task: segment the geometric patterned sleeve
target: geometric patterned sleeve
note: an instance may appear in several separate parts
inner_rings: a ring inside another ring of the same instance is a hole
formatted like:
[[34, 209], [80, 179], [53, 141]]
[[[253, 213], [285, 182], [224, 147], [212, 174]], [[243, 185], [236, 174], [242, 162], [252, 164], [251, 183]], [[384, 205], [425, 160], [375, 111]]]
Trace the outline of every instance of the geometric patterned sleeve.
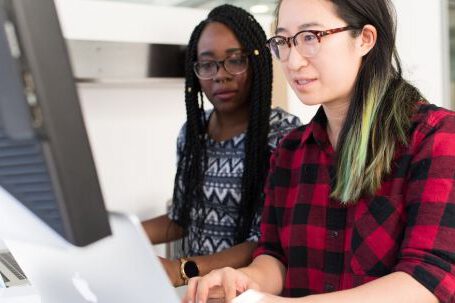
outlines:
[[454, 114], [444, 110], [435, 112], [426, 119], [426, 123], [421, 123], [413, 133], [411, 145], [415, 147], [411, 161], [411, 168], [407, 176], [409, 182], [405, 194], [407, 215], [405, 232], [400, 251], [399, 261], [394, 270], [405, 272], [412, 276], [429, 290], [436, 295], [440, 302], [455, 302], [455, 151], [455, 118]]
[[[169, 219], [179, 224], [179, 216], [178, 218], [179, 210], [182, 206], [183, 202], [182, 194], [183, 196], [183, 185], [180, 179], [174, 183], [174, 194], [168, 215]], [[177, 160], [176, 165], [178, 165], [180, 159], [183, 155], [183, 151], [185, 143], [186, 123], [185, 123], [180, 130], [177, 139], [177, 146], [176, 150], [177, 156]], [[178, 168], [176, 171], [177, 172]]]
[[[278, 107], [271, 110], [270, 121], [270, 128], [268, 138], [268, 143], [271, 153], [273, 152], [278, 145], [281, 139], [286, 135], [293, 129], [302, 125], [298, 117], [295, 116], [288, 113], [279, 107]], [[250, 231], [249, 236], [246, 241], [254, 242], [258, 242], [260, 235], [260, 228], [261, 216], [263, 208], [259, 207], [256, 211], [255, 217], [254, 217]], [[263, 198], [265, 197], [263, 194]]]

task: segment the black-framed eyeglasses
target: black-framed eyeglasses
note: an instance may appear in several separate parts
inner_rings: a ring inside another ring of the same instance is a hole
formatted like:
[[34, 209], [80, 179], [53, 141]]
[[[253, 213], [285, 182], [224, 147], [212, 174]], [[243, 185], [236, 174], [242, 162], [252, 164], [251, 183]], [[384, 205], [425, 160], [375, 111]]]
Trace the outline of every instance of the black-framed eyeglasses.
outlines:
[[309, 57], [313, 57], [318, 53], [320, 46], [321, 38], [333, 34], [349, 30], [354, 30], [358, 28], [351, 26], [342, 27], [323, 31], [313, 30], [303, 30], [290, 37], [286, 37], [278, 35], [267, 40], [266, 45], [269, 49], [273, 57], [281, 61], [284, 61], [288, 59], [292, 45], [294, 45], [301, 56], [309, 58]]
[[244, 73], [248, 68], [248, 55], [239, 51], [228, 56], [223, 60], [218, 61], [214, 60], [202, 60], [195, 62], [193, 68], [195, 73], [199, 79], [205, 80], [212, 79], [218, 72], [220, 67], [223, 66], [226, 71], [227, 72], [232, 75], [238, 75]]

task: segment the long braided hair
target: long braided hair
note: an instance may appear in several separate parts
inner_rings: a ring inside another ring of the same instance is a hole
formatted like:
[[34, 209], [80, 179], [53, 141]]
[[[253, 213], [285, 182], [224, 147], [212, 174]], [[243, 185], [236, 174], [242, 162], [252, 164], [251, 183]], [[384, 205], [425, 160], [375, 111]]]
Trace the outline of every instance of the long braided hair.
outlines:
[[[265, 46], [266, 36], [260, 25], [251, 14], [240, 8], [230, 5], [222, 5], [213, 9], [209, 14], [206, 20], [202, 21], [193, 31], [188, 45], [185, 64], [185, 98], [187, 118], [185, 140], [183, 155], [179, 161], [175, 182], [182, 182], [184, 188], [182, 193], [178, 193], [178, 185], [174, 190], [174, 200], [177, 195], [182, 195], [184, 203], [178, 210], [179, 224], [184, 228], [186, 237], [191, 220], [196, 220], [197, 227], [202, 227], [204, 223], [204, 198], [202, 189], [204, 176], [207, 164], [206, 143], [206, 138], [208, 123], [205, 116], [203, 95], [199, 81], [193, 70], [193, 65], [197, 58], [197, 44], [203, 30], [209, 23], [218, 22], [223, 24], [232, 30], [249, 57], [249, 66], [251, 77], [251, 89], [249, 93], [249, 120], [245, 143], [245, 151], [244, 170], [242, 178], [241, 198], [235, 238], [235, 244], [243, 242], [248, 236], [255, 213], [263, 200], [262, 192], [267, 171], [270, 152], [268, 146], [269, 121], [271, 108], [272, 72], [271, 57]], [[197, 217], [191, 219], [190, 214], [192, 209], [196, 209]], [[182, 241], [184, 250], [185, 241]]]

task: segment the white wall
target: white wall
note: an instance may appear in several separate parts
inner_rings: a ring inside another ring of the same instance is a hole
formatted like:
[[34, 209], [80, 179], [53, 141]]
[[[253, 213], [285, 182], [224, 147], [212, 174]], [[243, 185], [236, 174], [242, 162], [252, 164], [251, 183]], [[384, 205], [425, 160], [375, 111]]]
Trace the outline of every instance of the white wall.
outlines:
[[[185, 119], [184, 92], [183, 78], [175, 80], [156, 80], [140, 83], [130, 82], [119, 84], [80, 84], [78, 88], [83, 112], [107, 209], [134, 213], [144, 220], [165, 213], [166, 207], [165, 203], [172, 195], [176, 159], [175, 150], [176, 135]], [[186, 44], [195, 25], [206, 16], [206, 11], [182, 8], [154, 7], [150, 5], [88, 0], [55, 0], [64, 36], [69, 39], [180, 44]], [[159, 254], [164, 255], [164, 247], [160, 246], [155, 248]]]
[[[155, 80], [141, 83], [129, 82], [118, 84], [80, 84], [78, 88], [84, 115], [106, 204], [109, 209], [135, 213], [142, 219], [165, 213], [165, 201], [172, 196], [173, 182], [175, 171], [175, 142], [178, 131], [185, 119], [185, 109], [183, 96], [184, 88], [183, 78], [175, 80]], [[68, 39], [181, 44], [186, 44], [195, 25], [206, 16], [206, 11], [184, 8], [154, 7], [150, 5], [87, 0], [55, 0], [64, 36]], [[179, 21], [179, 27], [175, 26], [175, 21]]]
[[404, 76], [417, 86], [428, 100], [432, 103], [449, 108], [450, 108], [450, 94], [449, 63], [448, 56], [449, 52], [448, 43], [448, 29], [447, 10], [448, 6], [444, 0], [431, 1], [425, 0], [413, 0], [412, 3], [408, 0], [394, 0], [397, 12], [398, 24], [397, 46], [403, 64], [404, 72]]
[[171, 197], [172, 193], [176, 159], [175, 154], [175, 148], [176, 138], [180, 127], [185, 119], [184, 104], [182, 97], [183, 83], [161, 83], [118, 85], [79, 85], [79, 91], [84, 115], [92, 147], [103, 192], [108, 208], [123, 211], [134, 212], [142, 218], [147, 218], [165, 212], [165, 201]]
[[55, 0], [64, 36], [69, 39], [135, 42], [167, 43], [172, 44], [186, 44], [195, 25], [206, 16], [206, 11], [197, 9], [162, 7], [136, 3], [128, 3], [92, 0]]
[[[185, 119], [185, 109], [183, 95], [184, 86], [183, 79], [175, 80], [155, 80], [142, 83], [102, 84], [83, 84], [78, 86], [83, 111], [107, 208], [114, 210], [133, 212], [143, 219], [152, 217], [165, 212], [165, 203], [172, 195], [176, 159], [175, 154], [175, 141], [179, 130]], [[206, 16], [208, 11], [199, 9], [160, 7], [143, 4], [87, 0], [55, 0], [64, 36], [69, 39], [180, 44], [186, 44], [194, 27]], [[272, 18], [260, 18], [261, 25], [268, 29]]]

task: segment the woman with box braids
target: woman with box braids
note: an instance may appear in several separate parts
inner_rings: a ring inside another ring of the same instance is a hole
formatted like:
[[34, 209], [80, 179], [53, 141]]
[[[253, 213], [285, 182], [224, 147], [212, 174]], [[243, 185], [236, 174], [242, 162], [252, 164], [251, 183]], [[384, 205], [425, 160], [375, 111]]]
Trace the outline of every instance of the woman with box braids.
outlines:
[[[182, 237], [182, 255], [189, 256], [191, 260], [182, 259], [178, 262], [162, 260], [175, 285], [185, 281], [185, 266], [189, 267], [189, 261], [201, 275], [215, 268], [231, 265], [237, 267], [248, 263], [259, 236], [259, 223], [263, 200], [263, 188], [267, 173], [270, 154], [280, 138], [300, 123], [298, 119], [280, 109], [271, 109], [272, 74], [271, 56], [265, 46], [266, 35], [258, 22], [246, 10], [230, 5], [223, 5], [215, 8], [193, 31], [188, 45], [185, 66], [185, 99], [187, 120], [180, 133], [177, 144], [178, 152], [178, 162], [172, 207], [169, 216], [161, 217], [162, 221], [151, 220], [167, 228], [158, 242], [156, 235], [159, 228], [155, 226], [152, 230], [150, 221], [143, 224], [154, 244]], [[205, 110], [204, 105], [204, 94], [213, 106], [213, 110]], [[175, 274], [180, 271], [181, 280], [175, 278]]]
[[[219, 22], [230, 28], [243, 46], [245, 53], [249, 54], [249, 64], [252, 76], [250, 94], [249, 99], [257, 102], [250, 102], [250, 107], [248, 129], [245, 142], [245, 152], [244, 171], [242, 179], [242, 185], [241, 212], [239, 218], [235, 243], [242, 243], [248, 235], [255, 210], [260, 202], [263, 184], [267, 171], [270, 152], [267, 146], [267, 137], [269, 130], [269, 121], [271, 106], [272, 69], [271, 57], [267, 55], [267, 50], [265, 46], [265, 34], [258, 22], [249, 14], [242, 9], [229, 5], [222, 5], [210, 12], [208, 19], [204, 21], [193, 31], [188, 48], [188, 54], [186, 58], [186, 88], [187, 128], [185, 154], [193, 157], [185, 157], [183, 168], [183, 182], [186, 186], [184, 194], [186, 200], [193, 200], [199, 204], [203, 203], [202, 197], [202, 178], [205, 153], [205, 135], [207, 131], [203, 105], [203, 98], [199, 80], [193, 70], [193, 64], [197, 59], [197, 46], [201, 33], [208, 23]], [[191, 206], [188, 202], [181, 210], [182, 225], [187, 227], [190, 221], [189, 210]], [[196, 205], [197, 209], [204, 205]], [[191, 197], [195, 192], [197, 197]]]

